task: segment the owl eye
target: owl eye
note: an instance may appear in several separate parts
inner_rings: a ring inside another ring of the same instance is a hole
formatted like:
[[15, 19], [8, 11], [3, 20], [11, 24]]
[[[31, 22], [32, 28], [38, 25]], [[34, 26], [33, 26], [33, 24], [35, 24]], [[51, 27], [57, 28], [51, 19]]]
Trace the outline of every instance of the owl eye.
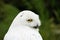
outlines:
[[26, 20], [29, 22], [30, 22], [34, 21], [31, 19]]

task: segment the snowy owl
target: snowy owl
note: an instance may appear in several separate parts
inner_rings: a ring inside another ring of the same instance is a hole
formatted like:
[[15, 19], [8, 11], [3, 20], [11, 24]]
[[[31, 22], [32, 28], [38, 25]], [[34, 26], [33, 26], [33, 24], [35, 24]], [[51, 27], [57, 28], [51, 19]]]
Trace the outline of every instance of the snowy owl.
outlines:
[[28, 10], [23, 10], [25, 11], [20, 12], [15, 18], [12, 23], [7, 33], [5, 34], [4, 39], [5, 40], [43, 40], [39, 32], [39, 29], [38, 29], [41, 24], [41, 21], [39, 19], [39, 15], [38, 15], [33, 12]]

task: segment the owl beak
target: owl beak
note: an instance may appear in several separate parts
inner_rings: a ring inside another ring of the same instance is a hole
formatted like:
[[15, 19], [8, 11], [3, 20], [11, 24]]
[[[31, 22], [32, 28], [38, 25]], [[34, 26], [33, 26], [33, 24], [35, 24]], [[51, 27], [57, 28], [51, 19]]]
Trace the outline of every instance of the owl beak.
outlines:
[[40, 27], [37, 25], [36, 26], [32, 27], [36, 29]]

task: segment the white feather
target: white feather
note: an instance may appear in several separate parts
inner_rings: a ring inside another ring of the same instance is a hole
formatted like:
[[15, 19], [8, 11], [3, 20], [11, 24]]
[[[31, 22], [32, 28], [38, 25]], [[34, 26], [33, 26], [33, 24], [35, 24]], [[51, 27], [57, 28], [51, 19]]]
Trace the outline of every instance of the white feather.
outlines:
[[[36, 26], [36, 25], [40, 26], [41, 24], [40, 19], [39, 21], [39, 16], [33, 12], [31, 11], [26, 10], [21, 12], [15, 17], [15, 18], [12, 23], [9, 29], [4, 38], [4, 40], [43, 40], [38, 30], [37, 29], [39, 28], [34, 29], [36, 28], [32, 28]], [[25, 20], [29, 20], [27, 19], [33, 19], [32, 23], [31, 21], [30, 23]]]

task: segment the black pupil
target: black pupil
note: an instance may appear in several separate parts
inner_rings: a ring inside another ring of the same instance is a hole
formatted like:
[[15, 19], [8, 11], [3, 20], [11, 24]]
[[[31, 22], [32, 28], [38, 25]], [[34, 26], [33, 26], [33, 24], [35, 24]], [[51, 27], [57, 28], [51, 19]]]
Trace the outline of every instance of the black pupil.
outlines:
[[30, 21], [30, 22], [34, 20], [30, 19], [26, 21]]

